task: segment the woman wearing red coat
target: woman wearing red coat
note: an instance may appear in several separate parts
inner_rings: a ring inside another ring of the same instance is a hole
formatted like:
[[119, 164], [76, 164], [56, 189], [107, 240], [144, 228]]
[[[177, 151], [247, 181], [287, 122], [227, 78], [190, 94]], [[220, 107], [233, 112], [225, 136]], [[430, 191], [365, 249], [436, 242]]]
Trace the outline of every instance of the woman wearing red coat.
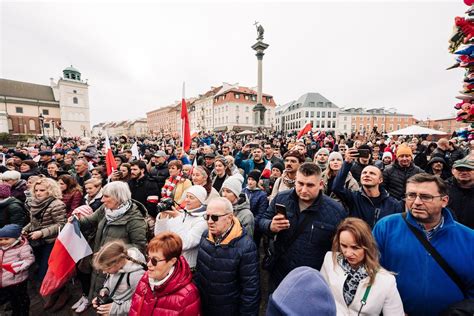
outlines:
[[58, 183], [61, 189], [62, 193], [62, 200], [66, 206], [67, 217], [71, 216], [72, 211], [83, 204], [83, 199], [82, 188], [78, 184], [76, 180], [71, 175], [65, 174], [58, 177]]
[[177, 234], [170, 232], [164, 232], [154, 237], [150, 242], [148, 246], [148, 255], [147, 262], [148, 270], [143, 276], [139, 282], [133, 296], [129, 316], [172, 316], [170, 315], [196, 316], [201, 315], [201, 306], [199, 293], [196, 287], [192, 282], [192, 275], [189, 266], [186, 261], [181, 255], [182, 249], [182, 240]]

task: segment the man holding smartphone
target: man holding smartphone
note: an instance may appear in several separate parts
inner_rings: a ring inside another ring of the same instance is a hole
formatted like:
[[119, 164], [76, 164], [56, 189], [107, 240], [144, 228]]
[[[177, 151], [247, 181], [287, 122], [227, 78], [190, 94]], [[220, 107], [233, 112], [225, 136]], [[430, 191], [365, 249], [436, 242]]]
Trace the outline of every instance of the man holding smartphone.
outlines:
[[323, 185], [321, 177], [321, 169], [314, 163], [304, 163], [297, 169], [295, 187], [290, 190], [283, 191], [277, 194], [266, 211], [258, 222], [260, 230], [271, 237], [275, 237], [274, 248], [274, 264], [268, 268], [270, 273], [270, 291], [274, 290], [288, 273], [297, 267], [306, 266], [320, 269], [327, 251], [331, 249], [332, 238], [339, 223], [347, 216], [341, 205], [321, 192]]

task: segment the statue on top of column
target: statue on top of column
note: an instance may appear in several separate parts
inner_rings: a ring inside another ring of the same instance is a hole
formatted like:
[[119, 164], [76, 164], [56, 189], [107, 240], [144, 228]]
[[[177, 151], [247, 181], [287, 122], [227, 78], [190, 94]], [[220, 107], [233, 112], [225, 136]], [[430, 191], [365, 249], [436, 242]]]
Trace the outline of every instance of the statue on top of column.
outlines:
[[255, 21], [254, 25], [256, 26], [258, 36], [256, 40], [260, 41], [263, 40], [264, 34], [264, 30], [263, 26], [258, 23], [260, 22]]

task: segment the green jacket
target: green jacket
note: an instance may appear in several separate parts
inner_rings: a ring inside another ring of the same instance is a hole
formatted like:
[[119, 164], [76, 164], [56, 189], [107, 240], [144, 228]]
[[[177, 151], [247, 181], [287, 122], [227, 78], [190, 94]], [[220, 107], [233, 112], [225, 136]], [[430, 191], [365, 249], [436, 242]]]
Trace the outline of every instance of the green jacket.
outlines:
[[[120, 218], [108, 224], [105, 217], [105, 206], [103, 205], [92, 214], [79, 220], [81, 229], [83, 232], [92, 230], [97, 227], [93, 250], [96, 254], [104, 244], [110, 241], [118, 239], [124, 241], [127, 245], [138, 248], [143, 253], [145, 253], [147, 228], [145, 217], [140, 210], [138, 204], [133, 201], [132, 205], [128, 211]], [[91, 277], [91, 286], [89, 296], [90, 301], [97, 296], [97, 292], [102, 288], [105, 281], [105, 276], [101, 271], [93, 270]]]

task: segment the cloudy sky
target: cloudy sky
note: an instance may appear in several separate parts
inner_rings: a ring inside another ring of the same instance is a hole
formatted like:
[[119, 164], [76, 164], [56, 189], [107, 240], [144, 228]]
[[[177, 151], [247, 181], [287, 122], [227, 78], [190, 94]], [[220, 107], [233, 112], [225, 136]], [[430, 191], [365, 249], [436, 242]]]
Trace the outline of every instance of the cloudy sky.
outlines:
[[181, 98], [182, 81], [186, 81], [186, 97], [194, 96], [224, 82], [237, 83], [243, 86], [257, 86], [256, 57], [250, 47], [255, 41], [256, 31], [253, 22], [258, 21], [265, 27], [265, 41], [270, 45], [264, 58], [264, 91], [274, 96], [277, 104], [284, 104], [308, 92], [319, 92], [340, 107], [379, 107], [394, 108], [401, 113], [412, 113], [419, 119], [447, 117], [454, 113], [455, 96], [462, 87], [463, 70], [444, 70], [455, 61], [447, 49], [456, 15], [462, 16], [468, 7], [461, 1], [394, 1], [260, 2], [144, 2], [120, 1], [34, 2], [0, 0], [0, 77], [48, 85], [50, 77], [59, 78], [64, 68], [73, 64], [90, 84], [90, 102], [92, 122], [144, 117], [146, 112], [171, 103]]

